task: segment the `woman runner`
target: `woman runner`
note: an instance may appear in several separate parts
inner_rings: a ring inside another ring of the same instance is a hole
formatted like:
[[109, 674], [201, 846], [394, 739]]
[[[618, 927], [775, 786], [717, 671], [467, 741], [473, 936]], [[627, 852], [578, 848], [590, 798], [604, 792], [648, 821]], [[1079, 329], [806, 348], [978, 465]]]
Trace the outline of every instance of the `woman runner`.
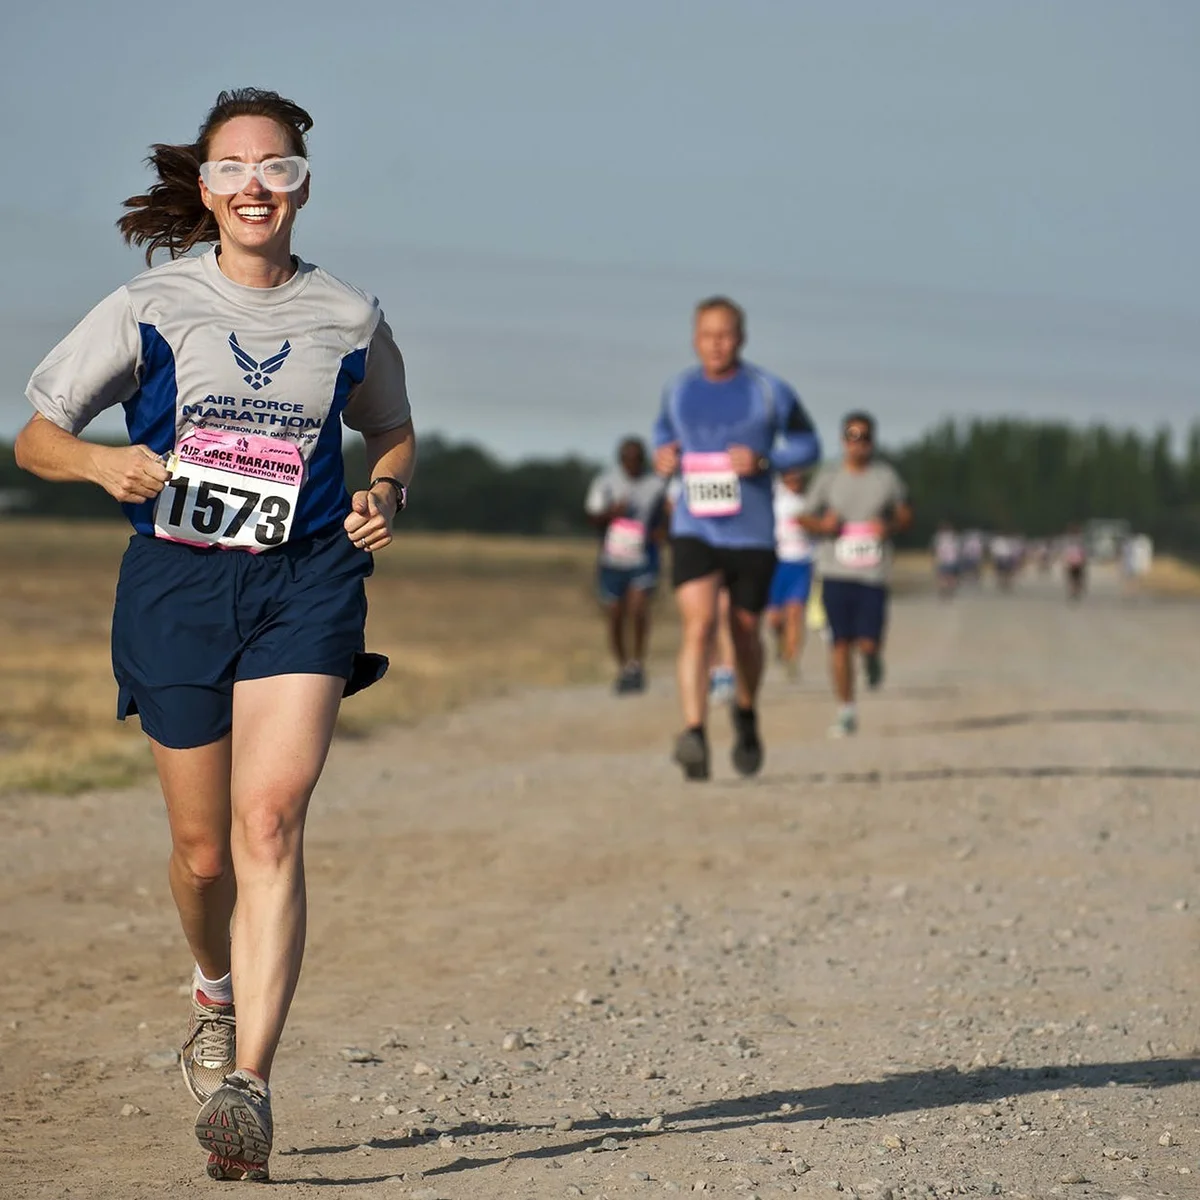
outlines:
[[[372, 571], [372, 552], [387, 546], [415, 464], [415, 445], [402, 358], [375, 300], [291, 254], [292, 226], [310, 195], [305, 135], [313, 124], [308, 112], [271, 91], [223, 91], [192, 145], [155, 145], [150, 161], [159, 179], [146, 194], [129, 199], [119, 226], [129, 244], [168, 250], [172, 261], [146, 271], [102, 301], [36, 368], [26, 393], [37, 412], [17, 437], [19, 465], [45, 479], [94, 481], [121, 503], [135, 530], [120, 567], [113, 624], [113, 664], [119, 688], [118, 718], [137, 712], [153, 752], [172, 834], [169, 883], [196, 966], [182, 1064], [186, 1085], [201, 1106], [195, 1127], [213, 1178], [267, 1180], [273, 1130], [268, 1080], [302, 963], [306, 917], [302, 836], [307, 806], [325, 761], [341, 699], [381, 678], [387, 660], [364, 653], [365, 579]], [[371, 485], [348, 496], [342, 472], [342, 422], [365, 437]], [[86, 443], [77, 436], [99, 412], [123, 404], [131, 446], [115, 448]], [[207, 254], [183, 257], [201, 243], [217, 243]]]

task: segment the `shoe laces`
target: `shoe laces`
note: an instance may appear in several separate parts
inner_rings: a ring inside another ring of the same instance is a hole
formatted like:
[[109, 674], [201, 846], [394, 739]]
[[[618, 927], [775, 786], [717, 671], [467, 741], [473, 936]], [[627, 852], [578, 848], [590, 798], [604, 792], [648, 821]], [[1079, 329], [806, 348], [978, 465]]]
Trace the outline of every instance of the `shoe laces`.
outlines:
[[195, 1024], [184, 1044], [183, 1050], [193, 1046], [193, 1061], [222, 1063], [232, 1060], [235, 1041], [236, 1019], [233, 1013], [222, 1006], [222, 1011], [215, 1011], [206, 1006], [195, 1004]]

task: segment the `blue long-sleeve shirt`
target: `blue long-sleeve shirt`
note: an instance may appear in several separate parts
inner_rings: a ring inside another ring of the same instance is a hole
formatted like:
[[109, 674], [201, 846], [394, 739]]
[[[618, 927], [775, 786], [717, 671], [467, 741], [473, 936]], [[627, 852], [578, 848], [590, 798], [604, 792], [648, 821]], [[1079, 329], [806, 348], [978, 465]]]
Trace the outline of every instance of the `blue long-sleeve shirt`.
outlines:
[[[717, 383], [706, 378], [699, 366], [679, 374], [667, 384], [652, 435], [655, 447], [677, 441], [682, 455], [723, 453], [732, 445], [744, 445], [770, 460], [772, 473], [809, 466], [820, 460], [821, 448], [817, 433], [797, 394], [786, 382], [744, 361], [735, 376]], [[699, 538], [712, 545], [733, 548], [773, 548], [775, 543], [771, 472], [739, 479], [736, 486], [738, 511], [729, 515], [697, 515], [690, 510], [687, 466], [685, 462], [683, 486], [672, 516], [671, 535]]]

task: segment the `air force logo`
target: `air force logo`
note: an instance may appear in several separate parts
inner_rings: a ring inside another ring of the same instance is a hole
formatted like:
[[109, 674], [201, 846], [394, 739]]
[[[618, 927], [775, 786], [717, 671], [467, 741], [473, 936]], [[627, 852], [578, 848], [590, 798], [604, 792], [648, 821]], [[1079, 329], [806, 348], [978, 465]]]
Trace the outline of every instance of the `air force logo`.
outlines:
[[244, 376], [245, 382], [256, 391], [270, 384], [273, 376], [278, 372], [290, 354], [290, 342], [286, 340], [278, 352], [258, 362], [241, 348], [235, 334], [231, 332], [228, 340], [238, 366], [247, 373]]

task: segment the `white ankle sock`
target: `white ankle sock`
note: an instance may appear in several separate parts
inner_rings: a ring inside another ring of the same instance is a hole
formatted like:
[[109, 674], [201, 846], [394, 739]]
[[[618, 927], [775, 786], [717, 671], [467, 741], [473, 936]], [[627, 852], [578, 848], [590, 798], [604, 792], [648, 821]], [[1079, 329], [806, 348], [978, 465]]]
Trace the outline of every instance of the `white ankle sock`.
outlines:
[[201, 991], [212, 1001], [222, 1004], [233, 1004], [233, 996], [231, 974], [227, 973], [219, 979], [211, 980], [206, 977], [197, 963], [194, 970], [194, 988]]

